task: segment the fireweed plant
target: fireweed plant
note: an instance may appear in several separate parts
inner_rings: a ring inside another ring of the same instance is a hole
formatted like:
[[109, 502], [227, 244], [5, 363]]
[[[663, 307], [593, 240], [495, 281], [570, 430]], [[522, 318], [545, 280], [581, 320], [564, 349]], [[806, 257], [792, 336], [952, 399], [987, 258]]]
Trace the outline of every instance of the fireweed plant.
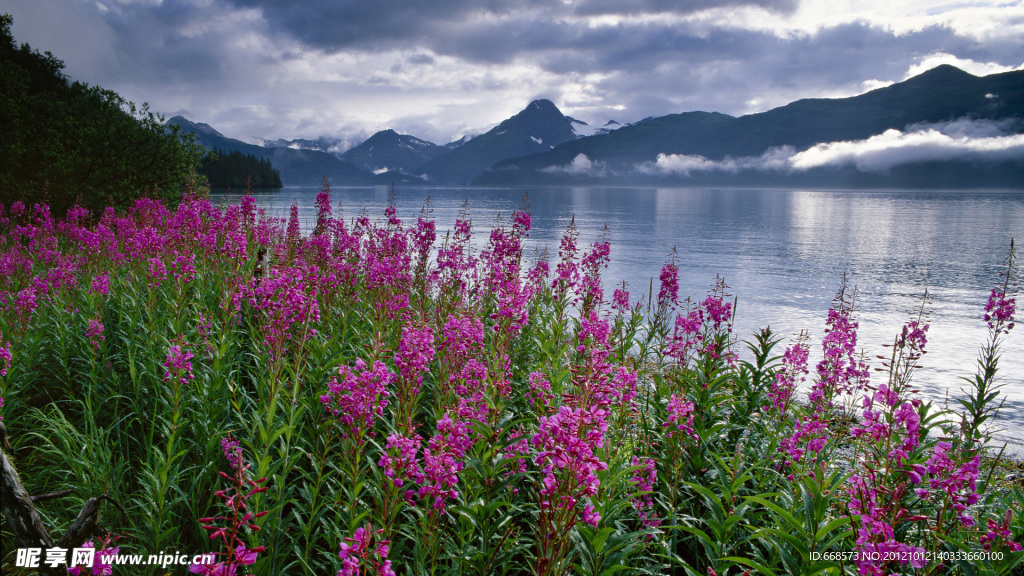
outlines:
[[[107, 494], [127, 510], [100, 518], [121, 554], [214, 553], [215, 564], [191, 566], [195, 573], [243, 575], [476, 574], [1005, 574], [1020, 569], [1024, 494], [998, 486], [990, 435], [999, 406], [999, 346], [1013, 332], [1016, 303], [1014, 251], [979, 318], [990, 332], [956, 408], [941, 407], [918, 398], [912, 378], [926, 351], [929, 321], [927, 296], [891, 342], [891, 354], [870, 364], [859, 352], [856, 289], [843, 283], [826, 320], [820, 363], [808, 366], [813, 343], [805, 336], [784, 344], [767, 328], [742, 344], [731, 328], [737, 304], [720, 277], [703, 298], [680, 299], [674, 254], [641, 300], [632, 298], [625, 283], [607, 291], [602, 277], [612, 246], [604, 239], [584, 246], [571, 222], [552, 261], [523, 255], [531, 224], [527, 203], [474, 248], [473, 223], [465, 206], [450, 233], [439, 235], [427, 209], [413, 221], [402, 221], [391, 204], [378, 221], [364, 214], [346, 221], [326, 184], [316, 200], [317, 217], [311, 234], [303, 234], [295, 208], [287, 220], [268, 218], [248, 195], [220, 207], [192, 188], [175, 209], [144, 199], [125, 212], [73, 210], [57, 221], [45, 205], [0, 207], [0, 408], [18, 468], [30, 494], [77, 490], [39, 506], [47, 526], [63, 531], [89, 496]], [[13, 539], [3, 534], [3, 572], [14, 563]], [[165, 574], [156, 567], [131, 566], [131, 573]]]

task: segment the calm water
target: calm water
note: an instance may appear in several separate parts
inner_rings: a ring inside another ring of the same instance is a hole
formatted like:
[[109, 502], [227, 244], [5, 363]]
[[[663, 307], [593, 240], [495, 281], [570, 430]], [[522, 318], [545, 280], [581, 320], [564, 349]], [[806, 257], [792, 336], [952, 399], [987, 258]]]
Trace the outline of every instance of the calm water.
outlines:
[[[826, 314], [844, 273], [859, 292], [859, 344], [871, 358], [887, 351], [880, 345], [891, 342], [926, 289], [932, 297], [928, 352], [914, 380], [923, 395], [940, 401], [960, 395], [961, 377], [974, 374], [974, 362], [988, 332], [981, 316], [990, 289], [997, 281], [1012, 237], [1024, 241], [1024, 191], [848, 191], [687, 189], [538, 188], [528, 190], [534, 224], [528, 248], [547, 249], [556, 259], [559, 239], [574, 216], [583, 247], [605, 233], [611, 243], [611, 264], [604, 277], [606, 290], [625, 279], [634, 300], [646, 294], [674, 246], [678, 252], [681, 296], [703, 297], [718, 273], [739, 298], [735, 331], [743, 339], [765, 325], [790, 338], [806, 328], [812, 336], [812, 363], [818, 362]], [[525, 189], [399, 188], [395, 198], [399, 218], [415, 219], [428, 199], [440, 232], [449, 229], [467, 200], [477, 235], [474, 248], [479, 249], [497, 218], [507, 218], [522, 202]], [[1008, 430], [999, 437], [1017, 443], [1013, 452], [1024, 455], [1024, 324], [1011, 332], [1003, 347], [1000, 372], [1006, 399], [999, 423]], [[366, 211], [372, 219], [381, 218], [391, 189], [383, 188], [338, 188], [332, 192], [332, 204], [341, 203], [346, 221]], [[295, 201], [306, 225], [314, 219], [315, 188], [287, 188], [259, 194], [258, 202], [272, 213], [284, 216]]]

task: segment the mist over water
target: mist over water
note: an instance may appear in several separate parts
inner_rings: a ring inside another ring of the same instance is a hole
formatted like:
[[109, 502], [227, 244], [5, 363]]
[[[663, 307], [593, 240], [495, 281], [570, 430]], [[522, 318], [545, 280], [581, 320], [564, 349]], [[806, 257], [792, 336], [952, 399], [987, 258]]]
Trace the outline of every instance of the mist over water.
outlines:
[[[532, 225], [526, 257], [546, 248], [550, 261], [556, 261], [559, 240], [574, 217], [582, 251], [605, 233], [611, 244], [611, 262], [603, 277], [606, 295], [624, 279], [633, 301], [647, 299], [652, 277], [656, 295], [660, 270], [675, 246], [679, 265], [680, 297], [702, 298], [720, 274], [738, 299], [735, 333], [743, 340], [765, 325], [786, 339], [776, 349], [778, 353], [803, 329], [811, 335], [811, 371], [821, 356], [820, 345], [828, 309], [845, 275], [858, 294], [858, 348], [863, 348], [872, 367], [882, 367], [876, 355], [888, 356], [890, 344], [928, 289], [931, 300], [927, 352], [913, 380], [924, 397], [953, 405], [975, 369], [975, 359], [988, 334], [982, 315], [991, 288], [1000, 281], [1011, 238], [1024, 241], [1024, 190], [990, 191], [855, 191], [611, 188], [529, 188]], [[429, 209], [441, 240], [467, 202], [475, 231], [474, 250], [485, 245], [490, 228], [505, 222], [523, 203], [525, 189], [415, 187], [395, 190], [396, 214], [407, 223], [414, 221], [430, 198]], [[1009, 451], [1024, 456], [1024, 325], [1017, 326], [1004, 342], [998, 371], [1006, 402], [1000, 414], [1001, 440], [1012, 442]], [[382, 218], [390, 193], [390, 186], [332, 189], [332, 205], [348, 222], [364, 212], [373, 220]], [[315, 219], [316, 187], [293, 187], [256, 193], [258, 204], [271, 214], [286, 218], [294, 201], [307, 233]], [[214, 196], [229, 202], [239, 196], [219, 194]], [[1024, 312], [1023, 301], [1018, 297], [1018, 320]], [[873, 384], [881, 377], [872, 372]]]

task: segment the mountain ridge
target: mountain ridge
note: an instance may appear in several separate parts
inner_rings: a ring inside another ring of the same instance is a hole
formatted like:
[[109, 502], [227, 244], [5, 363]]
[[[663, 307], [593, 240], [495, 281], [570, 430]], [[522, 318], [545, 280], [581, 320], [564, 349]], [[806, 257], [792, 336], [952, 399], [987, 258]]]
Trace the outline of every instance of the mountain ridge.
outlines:
[[282, 182], [287, 185], [315, 185], [321, 183], [323, 176], [336, 181], [354, 184], [374, 184], [379, 182], [374, 175], [363, 170], [353, 164], [326, 152], [285, 147], [268, 147], [251, 144], [235, 139], [226, 137], [206, 124], [193, 122], [181, 116], [175, 116], [166, 121], [180, 127], [183, 132], [195, 134], [200, 144], [208, 150], [218, 148], [227, 152], [237, 151], [243, 154], [268, 159], [280, 173]]
[[354, 164], [365, 170], [372, 172], [391, 170], [406, 173], [449, 151], [446, 147], [409, 135], [400, 134], [389, 128], [377, 132], [365, 141], [341, 154], [341, 158]]
[[522, 156], [551, 148], [565, 142], [576, 140], [576, 134], [572, 127], [572, 120], [563, 114], [549, 99], [532, 100], [523, 110], [502, 122], [487, 132], [475, 137], [459, 147], [443, 154], [419, 167], [417, 172], [431, 182], [442, 183], [467, 184], [494, 163], [503, 159]]
[[[721, 173], [669, 178], [637, 170], [645, 164], [656, 164], [661, 157], [674, 155], [702, 159], [708, 166], [731, 159], [761, 156], [787, 147], [797, 151], [832, 142], [858, 141], [881, 135], [887, 130], [904, 130], [910, 125], [953, 121], [958, 119], [987, 120], [1019, 117], [1019, 111], [1024, 111], [1024, 70], [978, 77], [945, 64], [902, 82], [851, 97], [834, 99], [802, 99], [768, 111], [736, 117], [713, 112], [688, 112], [664, 116], [620, 128], [608, 134], [593, 136], [564, 144], [552, 150], [496, 163], [473, 182], [478, 185], [511, 184], [542, 184], [607, 181], [617, 173], [620, 179], [725, 182], [731, 179]], [[877, 182], [885, 179], [872, 176], [857, 179], [861, 181]], [[1012, 181], [1015, 169], [1008, 178], [1000, 175], [999, 182]], [[602, 170], [582, 170], [588, 166], [600, 166]], [[842, 180], [849, 181], [849, 173]]]
[[[561, 112], [550, 100], [538, 99], [483, 134], [440, 145], [386, 128], [343, 153], [322, 151], [332, 139], [267, 141], [263, 147], [228, 138], [207, 124], [195, 123], [178, 116], [170, 120], [196, 133], [201, 144], [266, 157], [279, 169], [286, 185], [317, 184], [324, 175], [340, 186], [384, 183], [460, 185], [537, 185], [622, 182], [737, 184], [763, 182], [782, 186], [832, 184], [875, 187], [900, 182], [929, 186], [948, 181], [956, 185], [1020, 185], [1024, 180], [1024, 160], [1013, 157], [997, 166], [982, 165], [975, 159], [950, 158], [945, 164], [919, 158], [916, 168], [892, 167], [869, 175], [856, 168], [820, 169], [807, 174], [759, 170], [772, 154], [791, 154], [831, 143], [847, 143], [877, 138], [889, 131], [953, 121], [975, 122], [1017, 120], [1014, 132], [1024, 131], [1020, 117], [1024, 108], [1024, 70], [977, 77], [947, 64], [901, 82], [846, 98], [805, 98], [762, 112], [733, 117], [719, 112], [689, 111], [622, 124], [611, 120], [597, 130]], [[922, 169], [941, 176], [926, 178], [913, 172]], [[321, 150], [297, 149], [307, 145]]]

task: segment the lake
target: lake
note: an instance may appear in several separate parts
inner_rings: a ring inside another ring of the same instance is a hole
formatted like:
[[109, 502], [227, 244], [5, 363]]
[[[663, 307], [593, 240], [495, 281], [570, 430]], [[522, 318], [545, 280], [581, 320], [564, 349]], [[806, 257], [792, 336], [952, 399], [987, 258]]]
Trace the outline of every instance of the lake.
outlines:
[[[544, 247], [556, 260], [559, 240], [573, 217], [580, 234], [579, 246], [586, 247], [605, 233], [611, 244], [611, 262], [603, 277], [606, 293], [624, 279], [634, 300], [647, 295], [652, 277], [656, 295], [658, 273], [674, 247], [678, 254], [680, 297], [703, 298], [717, 275], [723, 276], [738, 301], [735, 331], [744, 340], [766, 324], [788, 340], [804, 329], [811, 333], [811, 368], [821, 357], [820, 344], [827, 312], [844, 274], [859, 293], [859, 345], [869, 358], [888, 353], [882, 344], [890, 344], [927, 289], [932, 299], [927, 351], [914, 380], [922, 395], [940, 402], [960, 396], [961, 378], [973, 375], [978, 351], [988, 335], [982, 313], [991, 288], [1000, 280], [1011, 239], [1024, 240], [1024, 190], [990, 191], [836, 191], [574, 187], [528, 189], [532, 220], [527, 256]], [[396, 188], [395, 201], [399, 218], [412, 222], [430, 197], [430, 210], [442, 237], [467, 202], [476, 232], [474, 248], [479, 250], [496, 220], [507, 217], [522, 204], [525, 188]], [[999, 374], [1006, 400], [999, 421], [1012, 452], [1024, 456], [1024, 420], [1024, 326], [1017, 327], [1004, 342]], [[388, 186], [332, 189], [332, 205], [341, 204], [346, 221], [366, 212], [373, 219], [381, 219], [391, 190]], [[293, 201], [307, 230], [313, 226], [317, 188], [291, 187], [256, 193], [258, 203], [272, 214], [286, 216]]]

